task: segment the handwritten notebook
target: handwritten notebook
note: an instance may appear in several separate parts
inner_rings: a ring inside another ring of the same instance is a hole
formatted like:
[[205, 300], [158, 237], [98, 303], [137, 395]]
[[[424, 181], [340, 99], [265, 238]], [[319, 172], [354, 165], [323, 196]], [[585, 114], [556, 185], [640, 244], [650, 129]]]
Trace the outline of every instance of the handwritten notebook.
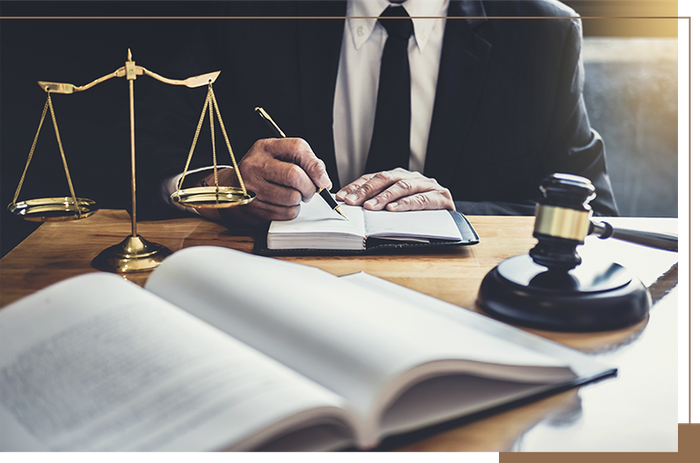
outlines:
[[461, 244], [476, 244], [479, 240], [478, 236], [468, 220], [460, 212], [443, 210], [397, 212], [381, 211], [368, 211], [359, 206], [351, 206], [341, 203], [341, 208], [350, 220], [346, 220], [330, 209], [320, 196], [316, 195], [309, 203], [303, 203], [298, 217], [289, 221], [272, 221], [264, 239], [257, 242], [256, 251], [261, 254], [334, 253], [361, 252], [432, 246], [439, 246]]

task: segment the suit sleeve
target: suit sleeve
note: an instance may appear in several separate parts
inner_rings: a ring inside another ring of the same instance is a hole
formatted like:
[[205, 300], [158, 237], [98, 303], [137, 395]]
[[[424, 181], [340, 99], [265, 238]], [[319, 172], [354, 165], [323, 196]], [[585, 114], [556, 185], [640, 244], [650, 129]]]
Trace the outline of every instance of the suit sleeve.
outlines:
[[464, 201], [456, 200], [455, 203], [456, 210], [466, 215], [535, 215], [536, 200], [527, 200], [521, 203], [498, 201]]
[[601, 137], [590, 125], [583, 96], [584, 78], [584, 69], [581, 55], [582, 33], [580, 19], [571, 19], [562, 57], [560, 77], [558, 83], [556, 104], [548, 139], [544, 153], [542, 178], [552, 173], [558, 172], [579, 175], [590, 179], [596, 187], [596, 197], [590, 204], [596, 215], [618, 216], [618, 212], [606, 166], [604, 142]]
[[456, 201], [457, 210], [465, 214], [480, 215], [533, 215], [536, 203], [542, 199], [538, 190], [539, 182], [552, 173], [568, 173], [583, 176], [591, 180], [595, 186], [597, 197], [590, 203], [596, 215], [616, 216], [618, 213], [606, 167], [605, 148], [602, 138], [590, 126], [583, 96], [584, 72], [581, 54], [582, 35], [580, 19], [570, 19], [554, 25], [564, 24], [566, 28], [561, 35], [564, 39], [556, 54], [552, 54], [553, 67], [543, 72], [553, 73], [554, 81], [551, 91], [553, 95], [553, 102], [547, 115], [540, 119], [548, 121], [549, 126], [542, 132], [543, 144], [535, 158], [530, 172], [532, 185], [518, 191], [526, 196], [509, 202], [501, 201]]

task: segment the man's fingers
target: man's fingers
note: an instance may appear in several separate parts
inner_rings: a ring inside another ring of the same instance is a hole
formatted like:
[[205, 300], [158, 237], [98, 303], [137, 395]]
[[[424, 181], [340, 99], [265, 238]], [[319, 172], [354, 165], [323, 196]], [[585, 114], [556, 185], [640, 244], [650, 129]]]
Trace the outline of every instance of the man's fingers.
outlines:
[[[268, 139], [258, 140], [240, 162], [240, 167], [242, 175], [251, 190], [266, 195], [261, 198], [273, 204], [288, 206], [302, 201], [309, 201], [317, 190], [317, 186], [330, 187], [331, 183], [325, 171], [325, 164], [314, 155], [307, 143], [302, 139]], [[283, 190], [275, 189], [268, 193], [271, 184], [288, 188], [286, 194]], [[281, 199], [277, 196], [288, 196]]]
[[365, 209], [372, 210], [406, 211], [411, 210], [448, 209], [453, 211], [455, 207], [449, 190], [443, 187], [434, 179], [428, 178], [417, 172], [410, 172], [400, 168], [394, 170], [364, 175], [339, 191], [338, 198], [351, 205], [362, 205]]
[[454, 203], [448, 190], [434, 190], [418, 193], [408, 196], [403, 197], [386, 205], [386, 210], [393, 212], [417, 210], [429, 210], [440, 209], [455, 210]]
[[385, 171], [374, 174], [368, 174], [364, 175], [354, 182], [345, 187], [347, 194], [340, 198], [350, 205], [358, 205], [362, 204], [367, 200], [374, 197], [392, 185], [404, 178], [418, 175], [400, 168], [389, 171]]
[[363, 204], [365, 208], [372, 210], [382, 210], [386, 205], [399, 199], [417, 193], [431, 190], [435, 186], [427, 179], [422, 177], [411, 179], [401, 179], [392, 184], [371, 197]]
[[397, 181], [382, 191], [366, 201], [363, 205], [366, 209], [373, 210], [380, 210], [385, 208], [391, 203], [393, 209], [387, 207], [387, 210], [418, 210], [450, 208], [452, 202], [451, 195], [448, 190], [440, 185], [433, 179], [418, 174], [411, 178], [405, 178]]
[[[342, 188], [336, 193], [336, 199], [342, 201], [346, 201], [346, 197], [351, 194], [356, 194], [355, 192], [361, 185], [365, 183], [375, 175], [373, 174], [365, 174], [360, 177]], [[358, 201], [355, 198], [354, 201]], [[350, 204], [350, 202], [347, 203]]]
[[[266, 165], [262, 173], [263, 179], [269, 184], [264, 186], [264, 189], [271, 189], [270, 194], [266, 195], [270, 198], [282, 194], [282, 188], [290, 190], [287, 194], [293, 196], [282, 202], [276, 201], [271, 202], [282, 205], [288, 205], [291, 200], [295, 201], [294, 204], [298, 204], [301, 200], [308, 201], [316, 191], [316, 187], [310, 178], [300, 166], [292, 163], [272, 159]], [[272, 187], [277, 186], [277, 188]]]
[[305, 141], [297, 138], [259, 139], [239, 163], [240, 171], [248, 189], [256, 193], [256, 199], [248, 204], [223, 213], [227, 216], [253, 224], [258, 224], [273, 220], [290, 220], [297, 216], [300, 210], [300, 202], [310, 200], [319, 187], [330, 188], [332, 184], [326, 172], [324, 163], [318, 159]]
[[283, 161], [294, 164], [300, 167], [303, 171], [312, 181], [318, 188], [332, 188], [332, 183], [326, 171], [325, 163], [314, 154], [311, 148], [305, 140], [298, 138], [285, 138], [283, 139], [273, 139], [259, 140], [258, 143], [264, 144], [264, 150], [277, 159]]
[[287, 207], [297, 206], [304, 199], [298, 189], [288, 187], [277, 183], [265, 182], [259, 187], [260, 193], [256, 195], [256, 200], [260, 200], [264, 202], [278, 206]]

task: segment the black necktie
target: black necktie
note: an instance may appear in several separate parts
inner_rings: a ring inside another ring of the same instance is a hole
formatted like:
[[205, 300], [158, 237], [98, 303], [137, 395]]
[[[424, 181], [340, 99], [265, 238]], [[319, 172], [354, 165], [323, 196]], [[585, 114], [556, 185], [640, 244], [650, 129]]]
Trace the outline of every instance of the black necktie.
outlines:
[[372, 173], [399, 167], [408, 168], [410, 153], [411, 87], [408, 54], [408, 41], [413, 33], [412, 21], [403, 6], [393, 7], [389, 6], [380, 16], [379, 21], [388, 33], [382, 56], [378, 91], [373, 132], [365, 169], [365, 173]]

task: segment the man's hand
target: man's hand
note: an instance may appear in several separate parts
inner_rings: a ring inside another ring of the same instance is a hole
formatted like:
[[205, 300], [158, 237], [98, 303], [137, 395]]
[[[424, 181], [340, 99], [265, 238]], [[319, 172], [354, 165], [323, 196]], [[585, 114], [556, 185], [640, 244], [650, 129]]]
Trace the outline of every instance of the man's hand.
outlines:
[[[242, 220], [253, 225], [258, 225], [271, 220], [290, 220], [298, 215], [301, 201], [308, 202], [319, 188], [330, 188], [332, 184], [326, 172], [324, 163], [315, 155], [306, 141], [298, 138], [259, 139], [238, 164], [246, 188], [256, 194], [255, 199], [247, 205], [218, 210], [236, 220]], [[220, 185], [238, 185], [234, 169], [220, 169], [218, 173]], [[213, 173], [204, 179], [210, 185], [214, 185]]]
[[344, 187], [336, 193], [336, 198], [350, 205], [363, 205], [364, 209], [373, 210], [403, 211], [416, 210], [443, 209], [456, 210], [450, 191], [438, 184], [436, 180], [428, 178], [417, 172], [410, 172], [401, 168], [397, 168], [390, 171], [385, 171], [373, 174], [366, 174]]

